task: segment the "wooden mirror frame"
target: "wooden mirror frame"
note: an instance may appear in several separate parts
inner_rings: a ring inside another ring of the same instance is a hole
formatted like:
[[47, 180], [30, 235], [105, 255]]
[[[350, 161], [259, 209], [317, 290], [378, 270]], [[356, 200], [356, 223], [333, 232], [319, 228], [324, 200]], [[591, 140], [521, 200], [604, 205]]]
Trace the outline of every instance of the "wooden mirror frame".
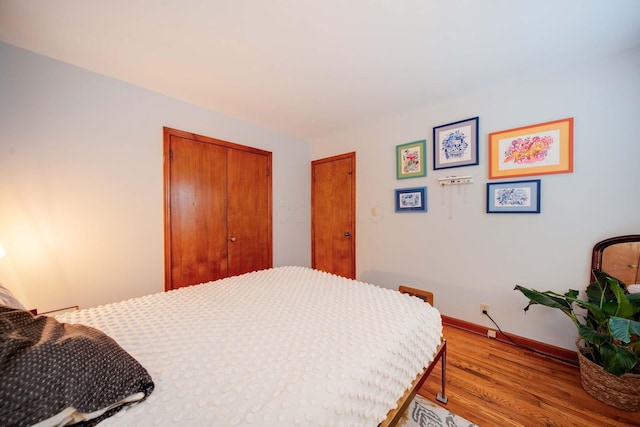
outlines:
[[[631, 235], [619, 236], [611, 238], [606, 239], [599, 242], [594, 245], [592, 255], [592, 262], [591, 269], [601, 269], [602, 265], [602, 258], [604, 250], [608, 247], [612, 245], [623, 243], [632, 242], [640, 242], [640, 234], [635, 235]], [[592, 280], [596, 280], [592, 272], [591, 276]]]

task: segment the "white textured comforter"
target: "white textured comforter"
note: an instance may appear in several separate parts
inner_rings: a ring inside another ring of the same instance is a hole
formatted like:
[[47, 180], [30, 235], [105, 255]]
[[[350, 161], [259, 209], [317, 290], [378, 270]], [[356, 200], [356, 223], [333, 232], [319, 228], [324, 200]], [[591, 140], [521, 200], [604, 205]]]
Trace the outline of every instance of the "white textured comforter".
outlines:
[[143, 402], [120, 412], [99, 424], [106, 426], [375, 426], [383, 420], [421, 369], [432, 361], [442, 335], [441, 317], [436, 309], [416, 298], [390, 290], [301, 267], [279, 267], [169, 292], [156, 294], [58, 316], [58, 320], [70, 323], [81, 323], [98, 328], [113, 338], [148, 370], [156, 385], [155, 391]]

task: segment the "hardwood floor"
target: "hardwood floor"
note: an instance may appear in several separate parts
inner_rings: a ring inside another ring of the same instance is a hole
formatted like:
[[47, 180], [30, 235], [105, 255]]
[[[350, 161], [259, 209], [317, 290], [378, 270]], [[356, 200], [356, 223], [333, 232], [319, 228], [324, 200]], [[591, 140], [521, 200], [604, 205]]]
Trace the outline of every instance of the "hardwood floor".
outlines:
[[[455, 413], [482, 427], [505, 426], [523, 426], [527, 427], [548, 426], [603, 427], [614, 426], [640, 426], [640, 412], [627, 412], [603, 404], [586, 393], [581, 386], [579, 368], [575, 366], [470, 332], [445, 325], [444, 332], [447, 342], [446, 394], [449, 400], [446, 407]], [[420, 390], [420, 394], [436, 403], [435, 396], [441, 389], [441, 369], [438, 365]]]

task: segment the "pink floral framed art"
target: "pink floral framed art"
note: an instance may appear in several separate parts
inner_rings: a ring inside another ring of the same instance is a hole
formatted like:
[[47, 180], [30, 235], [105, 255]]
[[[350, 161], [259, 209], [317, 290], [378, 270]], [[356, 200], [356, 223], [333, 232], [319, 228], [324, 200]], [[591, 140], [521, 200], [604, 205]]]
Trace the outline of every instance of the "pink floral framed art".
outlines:
[[496, 132], [489, 133], [489, 179], [506, 178], [559, 173], [569, 173], [573, 171], [573, 118], [564, 119]]
[[422, 140], [396, 146], [396, 167], [397, 179], [401, 179], [418, 177], [422, 177], [426, 176], [426, 140]]

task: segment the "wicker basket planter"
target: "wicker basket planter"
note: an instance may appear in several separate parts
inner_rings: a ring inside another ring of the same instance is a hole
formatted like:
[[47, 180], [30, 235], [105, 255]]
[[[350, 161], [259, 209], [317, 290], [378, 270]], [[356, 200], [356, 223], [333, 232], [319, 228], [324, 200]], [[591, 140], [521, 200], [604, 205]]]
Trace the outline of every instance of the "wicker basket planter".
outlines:
[[627, 373], [618, 377], [607, 372], [601, 367], [583, 355], [584, 348], [578, 344], [578, 356], [580, 368], [582, 386], [591, 396], [604, 403], [622, 410], [631, 411], [640, 411], [640, 374]]
[[[542, 292], [516, 285], [515, 290], [522, 292], [529, 300], [529, 304], [524, 308], [525, 312], [533, 305], [540, 305], [560, 310], [570, 318], [577, 328], [580, 336], [577, 343], [582, 386], [591, 396], [610, 406], [627, 411], [640, 411], [640, 366], [638, 366], [638, 355], [635, 343], [640, 326], [637, 314], [640, 310], [640, 299], [631, 296], [624, 287], [624, 283], [601, 270], [593, 269], [592, 274], [596, 280], [588, 285], [586, 290], [587, 300], [578, 299], [579, 291], [571, 288], [563, 294], [552, 291]], [[619, 376], [613, 375], [587, 357], [592, 355], [581, 346], [583, 336], [595, 341], [593, 337], [600, 337], [601, 341], [606, 341], [609, 349], [594, 348], [595, 355], [606, 361], [607, 369], [611, 372], [624, 374]], [[573, 310], [586, 310], [588, 314], [579, 313]]]

